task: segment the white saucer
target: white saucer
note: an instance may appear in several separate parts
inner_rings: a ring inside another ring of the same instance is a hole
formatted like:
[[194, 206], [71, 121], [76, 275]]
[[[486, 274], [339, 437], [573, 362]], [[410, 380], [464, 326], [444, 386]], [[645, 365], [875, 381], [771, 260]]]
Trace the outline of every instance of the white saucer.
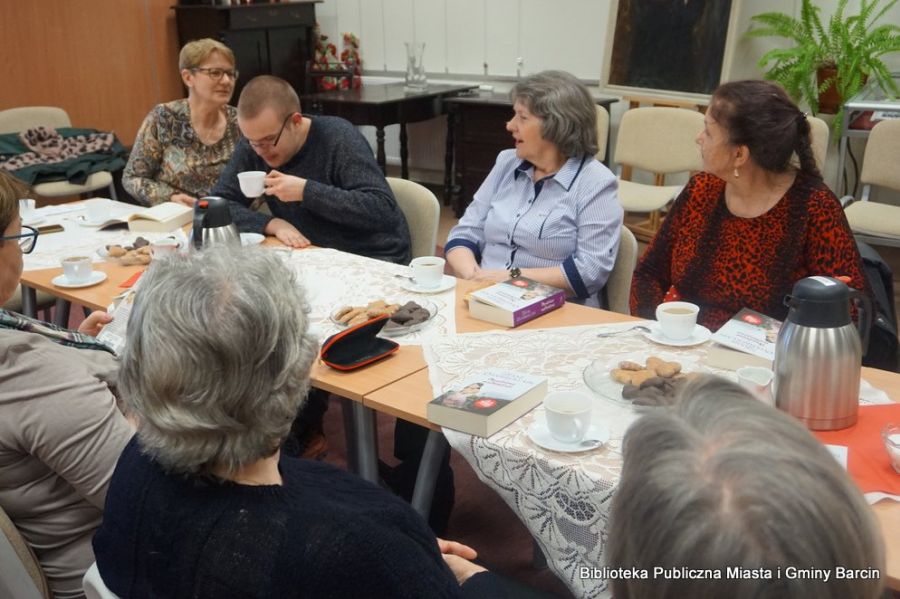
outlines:
[[440, 293], [454, 288], [456, 284], [456, 278], [448, 275], [443, 275], [442, 279], [439, 285], [435, 287], [425, 288], [421, 287], [411, 280], [406, 278], [402, 279], [400, 283], [400, 287], [408, 291], [416, 293], [429, 294]]
[[709, 340], [712, 334], [710, 330], [701, 325], [696, 325], [690, 337], [683, 339], [674, 340], [663, 335], [660, 326], [657, 322], [649, 322], [648, 325], [652, 332], [644, 334], [646, 338], [658, 344], [677, 347], [684, 347], [702, 344]]
[[107, 273], [102, 271], [93, 271], [88, 280], [80, 283], [71, 283], [63, 273], [52, 279], [51, 283], [57, 287], [68, 288], [79, 288], [88, 287], [102, 282], [107, 279]]
[[589, 451], [599, 448], [609, 440], [610, 434], [607, 428], [598, 424], [592, 424], [589, 428], [584, 438], [586, 440], [597, 440], [597, 443], [593, 445], [583, 446], [582, 442], [572, 443], [564, 443], [553, 438], [546, 426], [546, 424], [540, 416], [539, 419], [535, 420], [527, 430], [526, 433], [533, 442], [542, 448], [557, 452], [566, 453], [573, 453]]
[[244, 246], [258, 245], [264, 241], [265, 237], [264, 235], [256, 233], [240, 233], [241, 244]]
[[40, 225], [44, 223], [47, 219], [40, 216], [29, 216], [22, 219], [22, 225], [35, 227]]

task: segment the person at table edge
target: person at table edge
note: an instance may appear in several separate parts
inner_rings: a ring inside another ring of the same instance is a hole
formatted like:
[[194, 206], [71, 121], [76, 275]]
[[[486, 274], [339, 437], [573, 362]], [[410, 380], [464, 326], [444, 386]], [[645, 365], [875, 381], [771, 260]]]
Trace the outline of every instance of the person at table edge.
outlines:
[[122, 182], [127, 192], [140, 202], [149, 205], [170, 201], [190, 206], [200, 197], [209, 193], [233, 153], [240, 135], [236, 109], [229, 104], [238, 74], [233, 52], [221, 42], [207, 38], [188, 42], [179, 54], [179, 67], [182, 80], [188, 91], [188, 97], [157, 105], [147, 116], [140, 128], [123, 174]]
[[525, 78], [512, 89], [514, 114], [506, 127], [513, 137], [515, 148], [500, 153], [492, 170], [457, 225], [450, 231], [445, 248], [446, 257], [458, 278], [502, 281], [518, 274], [563, 289], [581, 300], [592, 298], [605, 284], [616, 259], [624, 211], [617, 200], [617, 178], [593, 156], [597, 153], [596, 108], [588, 90], [573, 76], [561, 71], [545, 71]]
[[[396, 263], [408, 263], [410, 259], [410, 238], [407, 223], [365, 139], [348, 121], [335, 117], [302, 115], [298, 95], [287, 82], [277, 77], [263, 75], [252, 79], [243, 89], [238, 102], [238, 124], [243, 135], [212, 193], [229, 200], [234, 221], [241, 231], [273, 235], [289, 247], [300, 248], [313, 244]], [[236, 175], [244, 171], [267, 171], [264, 199], [272, 215], [251, 210], [253, 199], [243, 196]]]
[[[783, 321], [788, 312], [782, 300], [798, 279], [814, 275], [847, 276], [850, 286], [870, 293], [860, 255], [839, 201], [823, 181], [810, 146], [810, 127], [806, 117], [778, 85], [758, 79], [725, 83], [715, 91], [705, 118], [705, 126], [697, 138], [705, 170], [691, 178], [677, 199], [636, 267], [631, 292], [631, 313], [653, 319], [658, 303], [679, 298], [700, 305], [698, 323], [716, 331], [744, 306]], [[794, 154], [799, 158], [799, 169], [791, 162]]]

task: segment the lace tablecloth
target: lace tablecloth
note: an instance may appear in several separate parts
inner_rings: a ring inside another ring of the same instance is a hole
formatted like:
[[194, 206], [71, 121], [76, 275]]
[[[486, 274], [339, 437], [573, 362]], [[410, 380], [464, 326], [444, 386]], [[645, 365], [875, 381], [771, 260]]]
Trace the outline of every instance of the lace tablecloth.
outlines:
[[585, 368], [596, 360], [613, 362], [656, 355], [694, 365], [705, 356], [705, 348], [672, 348], [655, 345], [636, 332], [598, 339], [597, 333], [633, 326], [627, 323], [622, 325], [559, 328], [531, 331], [464, 334], [435, 340], [423, 345], [435, 395], [454, 381], [486, 367], [497, 367], [548, 377], [549, 391], [580, 389], [594, 396], [592, 421], [606, 426], [612, 436], [602, 449], [580, 453], [557, 453], [540, 448], [531, 441], [526, 432], [535, 420], [545, 418], [542, 405], [489, 438], [480, 438], [444, 428], [448, 441], [473, 467], [480, 478], [495, 490], [520, 517], [537, 541], [555, 574], [579, 597], [606, 597], [608, 593], [606, 580], [580, 577], [580, 568], [603, 564], [610, 503], [619, 479], [622, 464], [621, 445], [626, 429], [639, 415], [630, 405], [595, 395], [585, 387], [582, 375]]
[[392, 338], [402, 345], [415, 345], [454, 333], [456, 329], [455, 312], [455, 288], [435, 294], [417, 294], [404, 289], [400, 284], [404, 281], [394, 275], [410, 276], [410, 271], [408, 267], [330, 249], [313, 249], [298, 251], [290, 251], [278, 248], [274, 250], [287, 257], [286, 262], [293, 269], [306, 292], [311, 308], [311, 327], [321, 340], [341, 330], [329, 317], [338, 308], [345, 305], [364, 305], [373, 300], [382, 299], [402, 303], [409, 300], [431, 302], [437, 309], [437, 314], [421, 330]]

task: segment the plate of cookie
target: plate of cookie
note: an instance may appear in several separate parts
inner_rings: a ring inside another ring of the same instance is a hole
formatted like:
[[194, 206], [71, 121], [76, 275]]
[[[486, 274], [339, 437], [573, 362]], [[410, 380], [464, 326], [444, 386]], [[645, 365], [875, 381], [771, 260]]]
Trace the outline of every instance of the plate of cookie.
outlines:
[[430, 324], [438, 312], [438, 308], [433, 302], [420, 298], [413, 300], [380, 298], [363, 305], [345, 305], [332, 312], [330, 316], [331, 321], [339, 327], [344, 328], [351, 326], [355, 326], [375, 317], [386, 314], [390, 317], [381, 332], [382, 336], [402, 336], [422, 329]]
[[595, 393], [618, 404], [639, 407], [652, 407], [670, 405], [674, 402], [683, 385], [698, 374], [696, 359], [689, 356], [677, 356], [663, 352], [651, 354], [644, 352], [609, 358], [603, 358], [596, 360], [586, 367], [583, 373], [584, 383]]

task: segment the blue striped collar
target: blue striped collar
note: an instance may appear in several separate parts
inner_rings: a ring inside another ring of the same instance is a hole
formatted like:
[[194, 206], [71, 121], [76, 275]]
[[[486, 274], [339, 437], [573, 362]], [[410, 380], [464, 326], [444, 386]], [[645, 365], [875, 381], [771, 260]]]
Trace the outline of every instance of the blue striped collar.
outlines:
[[[585, 155], [580, 157], [570, 157], [564, 164], [555, 174], [545, 178], [554, 180], [558, 183], [567, 191], [569, 191], [575, 180], [580, 173], [589, 156]], [[528, 173], [533, 170], [534, 165], [527, 160], [522, 160], [516, 167], [513, 173], [516, 180], [520, 174]]]

